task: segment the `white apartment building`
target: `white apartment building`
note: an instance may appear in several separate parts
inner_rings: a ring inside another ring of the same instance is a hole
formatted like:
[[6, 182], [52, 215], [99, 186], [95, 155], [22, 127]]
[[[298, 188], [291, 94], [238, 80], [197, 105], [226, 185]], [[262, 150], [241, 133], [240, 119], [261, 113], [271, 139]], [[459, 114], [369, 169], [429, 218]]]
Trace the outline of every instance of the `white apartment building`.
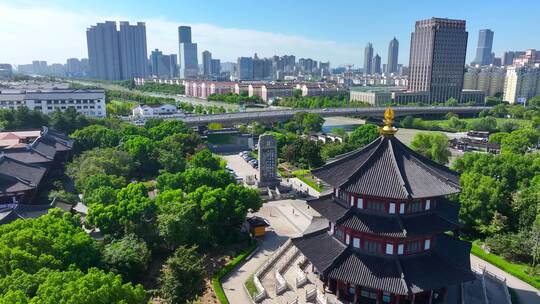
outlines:
[[512, 66], [507, 69], [505, 80], [504, 93], [503, 100], [513, 103], [520, 103], [540, 94], [540, 65], [536, 64], [535, 66]]
[[57, 110], [63, 111], [69, 108], [74, 108], [77, 112], [88, 116], [99, 117], [106, 117], [105, 92], [103, 89], [53, 89], [51, 90], [37, 90], [15, 91], [0, 91], [0, 109], [15, 109], [24, 106], [31, 110], [37, 110], [49, 115], [53, 113]]

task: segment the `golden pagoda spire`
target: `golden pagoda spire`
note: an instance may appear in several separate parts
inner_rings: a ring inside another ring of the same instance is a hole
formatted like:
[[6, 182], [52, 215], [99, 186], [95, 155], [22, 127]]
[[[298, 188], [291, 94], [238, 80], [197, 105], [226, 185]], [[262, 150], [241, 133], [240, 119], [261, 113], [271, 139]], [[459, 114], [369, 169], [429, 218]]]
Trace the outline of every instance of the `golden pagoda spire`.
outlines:
[[378, 129], [382, 135], [390, 136], [394, 135], [397, 131], [397, 129], [396, 128], [392, 126], [392, 124], [394, 120], [394, 112], [391, 107], [389, 107], [385, 110], [384, 115], [384, 123], [385, 123], [384, 127]]

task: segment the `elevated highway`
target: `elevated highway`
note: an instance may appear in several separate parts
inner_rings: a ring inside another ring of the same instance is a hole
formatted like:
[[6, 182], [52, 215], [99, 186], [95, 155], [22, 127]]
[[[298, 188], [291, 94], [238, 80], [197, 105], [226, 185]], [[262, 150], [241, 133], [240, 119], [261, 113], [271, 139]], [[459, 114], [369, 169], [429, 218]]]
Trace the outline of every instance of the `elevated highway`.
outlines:
[[[231, 125], [256, 121], [263, 123], [281, 122], [291, 120], [297, 112], [317, 113], [324, 117], [344, 116], [382, 117], [386, 107], [358, 107], [354, 108], [339, 108], [317, 109], [299, 109], [273, 110], [246, 112], [237, 112], [221, 114], [201, 115], [173, 116], [162, 116], [162, 118], [169, 119], [176, 119], [184, 121], [189, 126], [204, 126], [210, 123], [219, 123], [223, 125]], [[424, 114], [445, 114], [450, 112], [458, 114], [477, 114], [485, 109], [489, 109], [491, 107], [477, 106], [472, 106], [468, 107], [394, 107], [393, 109], [396, 117], [401, 116]]]

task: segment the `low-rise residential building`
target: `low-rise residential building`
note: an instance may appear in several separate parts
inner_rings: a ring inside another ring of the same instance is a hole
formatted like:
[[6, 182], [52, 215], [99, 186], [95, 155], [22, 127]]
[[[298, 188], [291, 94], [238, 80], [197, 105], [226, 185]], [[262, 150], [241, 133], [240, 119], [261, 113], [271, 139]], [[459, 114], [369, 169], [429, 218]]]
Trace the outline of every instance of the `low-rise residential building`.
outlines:
[[293, 96], [294, 88], [292, 85], [282, 84], [263, 84], [260, 89], [261, 90], [261, 94], [260, 96], [263, 101], [266, 102], [275, 98], [291, 97]]
[[133, 108], [132, 111], [132, 115], [138, 117], [149, 117], [161, 115], [169, 115], [178, 114], [178, 110], [177, 110], [176, 106], [169, 104], [166, 104], [162, 105], [139, 105]]
[[36, 110], [48, 115], [53, 113], [58, 110], [64, 111], [69, 108], [75, 109], [78, 113], [95, 117], [106, 117], [105, 92], [103, 89], [52, 89], [50, 90], [0, 91], [0, 109], [15, 109], [24, 106], [32, 110]]
[[257, 96], [262, 98], [262, 83], [253, 83], [248, 85], [248, 96], [250, 97]]
[[297, 89], [302, 90], [302, 96], [306, 97], [307, 96], [311, 97], [312, 96], [333, 96], [347, 93], [346, 89], [340, 86], [323, 83], [307, 83], [305, 84], [301, 84], [297, 85]]
[[222, 94], [233, 93], [235, 89], [235, 84], [237, 83], [231, 82], [212, 82], [210, 86], [210, 94]]

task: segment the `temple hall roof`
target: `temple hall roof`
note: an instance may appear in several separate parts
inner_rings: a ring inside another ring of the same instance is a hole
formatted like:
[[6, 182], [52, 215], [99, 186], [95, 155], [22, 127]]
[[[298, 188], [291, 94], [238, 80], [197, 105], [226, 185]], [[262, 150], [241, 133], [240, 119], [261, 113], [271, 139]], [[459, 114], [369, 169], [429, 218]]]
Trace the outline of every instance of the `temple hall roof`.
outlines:
[[0, 156], [0, 193], [6, 193], [29, 190], [37, 188], [46, 172], [46, 168], [36, 165], [24, 163], [6, 156]]
[[422, 292], [473, 280], [475, 276], [470, 270], [470, 262], [469, 258], [470, 244], [444, 235], [438, 235], [437, 244], [432, 250], [408, 256], [382, 255], [372, 254], [343, 245], [339, 240], [327, 233], [327, 229], [291, 240], [294, 244], [316, 268], [330, 278], [372, 288], [403, 295]]
[[399, 141], [394, 135], [382, 135], [367, 146], [339, 156], [321, 167], [312, 171], [315, 176], [334, 187], [339, 187], [343, 190], [354, 193], [370, 196], [400, 199], [423, 198], [448, 195], [460, 191], [458, 174], [444, 166], [436, 163], [415, 152]]
[[378, 234], [389, 237], [400, 238], [411, 236], [418, 236], [442, 233], [443, 232], [457, 230], [460, 226], [457, 217], [459, 205], [448, 201], [442, 198], [438, 198], [435, 207], [429, 211], [410, 214], [391, 215], [383, 214], [379, 214], [355, 208], [348, 209], [329, 195], [318, 199], [308, 201], [308, 205], [324, 217], [338, 225], [350, 228], [356, 231], [373, 234]]

